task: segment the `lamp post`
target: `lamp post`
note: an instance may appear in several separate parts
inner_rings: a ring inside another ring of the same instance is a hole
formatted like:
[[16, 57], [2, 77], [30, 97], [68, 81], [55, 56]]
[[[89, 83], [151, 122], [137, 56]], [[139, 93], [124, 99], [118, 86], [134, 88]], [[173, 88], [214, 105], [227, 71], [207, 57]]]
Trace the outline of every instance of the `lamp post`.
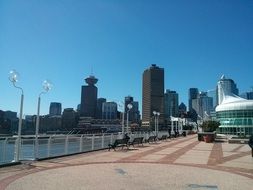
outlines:
[[157, 131], [156, 135], [158, 138], [159, 126], [159, 120], [160, 112], [157, 112]]
[[126, 130], [128, 134], [129, 132], [129, 112], [132, 108], [134, 106], [132, 104], [128, 104], [127, 107], [128, 108], [127, 115], [127, 130]]
[[160, 112], [154, 111], [153, 112], [155, 120], [155, 132], [156, 136], [158, 136], [158, 132], [159, 118]]
[[157, 112], [155, 111], [153, 111], [155, 122], [155, 134], [156, 132], [156, 118]]
[[118, 104], [120, 108], [121, 106], [123, 110], [122, 113], [122, 135], [124, 135], [124, 120], [125, 110], [124, 103], [123, 102], [119, 102]]
[[52, 87], [51, 81], [50, 83], [48, 80], [44, 80], [42, 85], [44, 90], [45, 91], [43, 91], [39, 94], [38, 101], [37, 112], [36, 123], [35, 138], [35, 159], [39, 158], [38, 157], [38, 141], [39, 125], [39, 121], [40, 111], [40, 107], [41, 95], [47, 93]]
[[17, 86], [16, 87], [16, 83], [18, 80], [19, 74], [15, 70], [11, 70], [13, 71], [10, 71], [9, 75], [9, 79], [12, 83], [14, 87], [20, 89], [21, 91], [21, 96], [20, 113], [19, 117], [18, 132], [17, 143], [15, 147], [15, 152], [14, 161], [17, 162], [19, 161], [20, 154], [21, 142], [21, 135], [22, 121], [23, 109], [24, 93], [22, 88]]

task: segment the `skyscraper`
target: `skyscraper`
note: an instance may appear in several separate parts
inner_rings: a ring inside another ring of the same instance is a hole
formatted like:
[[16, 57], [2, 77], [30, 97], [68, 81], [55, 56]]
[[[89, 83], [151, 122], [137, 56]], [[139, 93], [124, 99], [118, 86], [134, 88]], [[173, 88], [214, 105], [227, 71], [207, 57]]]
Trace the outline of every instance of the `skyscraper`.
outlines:
[[239, 93], [239, 91], [237, 87], [235, 82], [231, 79], [227, 79], [223, 74], [221, 78], [218, 82], [217, 85], [217, 103], [218, 105], [222, 103], [224, 94], [231, 95], [231, 94], [238, 95]]
[[106, 101], [106, 99], [104, 98], [98, 98], [97, 101], [96, 118], [97, 119], [102, 119], [102, 109], [103, 103], [107, 102]]
[[188, 108], [191, 113], [192, 108], [193, 108], [192, 104], [192, 100], [195, 99], [199, 98], [198, 97], [199, 92], [198, 88], [191, 88], [189, 89], [188, 98], [188, 102], [189, 100], [188, 104]]
[[[135, 99], [131, 96], [127, 96], [126, 98], [125, 96], [125, 115], [129, 110], [129, 121], [133, 122], [138, 123], [140, 118], [139, 107], [138, 102], [133, 100]], [[132, 109], [128, 110], [127, 104], [128, 106], [128, 104], [132, 104]], [[126, 114], [125, 117], [126, 119]]]
[[112, 120], [117, 119], [117, 103], [113, 102], [104, 102], [102, 105], [102, 119]]
[[77, 127], [78, 120], [77, 119], [77, 114], [74, 110], [73, 108], [66, 108], [63, 110], [62, 117], [62, 127], [64, 130], [68, 130], [69, 131], [76, 127]]
[[178, 108], [179, 110], [179, 117], [185, 116], [183, 115], [186, 114], [187, 110], [187, 109], [186, 105], [182, 102], [181, 103]]
[[253, 87], [251, 92], [246, 92], [240, 95], [241, 97], [249, 100], [253, 100]]
[[82, 86], [81, 93], [81, 103], [80, 112], [80, 116], [89, 117], [95, 118], [96, 114], [97, 102], [97, 87], [94, 85], [97, 83], [98, 79], [93, 76], [89, 76], [89, 77], [85, 79], [85, 82], [89, 85]]
[[214, 110], [213, 105], [213, 98], [207, 96], [207, 92], [200, 92], [197, 99], [193, 99], [192, 102], [192, 106], [194, 107], [192, 107], [202, 119], [204, 119], [209, 116], [210, 116], [211, 111], [213, 111]]
[[164, 69], [159, 67], [154, 64], [152, 64], [150, 68], [146, 69], [143, 73], [142, 97], [142, 124], [145, 125], [149, 125], [149, 127], [153, 116], [153, 111], [155, 111], [160, 112], [159, 123], [162, 124], [164, 123]]
[[171, 117], [169, 116], [178, 117], [178, 93], [175, 92], [177, 91], [166, 90], [166, 93], [164, 95], [164, 103], [165, 101], [164, 110], [165, 118], [168, 119]]
[[62, 106], [61, 103], [56, 102], [52, 102], [50, 103], [49, 114], [50, 116], [54, 116], [61, 115], [62, 110]]
[[213, 90], [208, 90], [207, 92], [207, 96], [213, 98], [213, 107], [214, 109], [217, 105], [217, 93], [216, 89], [211, 89]]
[[127, 105], [130, 104], [132, 104], [133, 100], [133, 97], [131, 96], [127, 96], [126, 95], [124, 104], [125, 110], [125, 114], [128, 110]]

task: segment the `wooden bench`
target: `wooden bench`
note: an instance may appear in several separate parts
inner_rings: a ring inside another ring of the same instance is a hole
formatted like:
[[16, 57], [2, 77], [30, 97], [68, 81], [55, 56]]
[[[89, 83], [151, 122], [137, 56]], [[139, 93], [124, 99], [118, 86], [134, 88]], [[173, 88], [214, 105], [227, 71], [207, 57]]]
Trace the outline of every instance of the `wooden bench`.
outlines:
[[143, 137], [137, 137], [135, 138], [134, 138], [132, 142], [129, 142], [129, 146], [132, 145], [134, 147], [135, 144], [139, 144], [138, 145], [142, 144], [143, 147]]
[[125, 145], [128, 149], [128, 143], [129, 139], [128, 138], [124, 138], [122, 139], [116, 139], [113, 144], [108, 144], [109, 149], [107, 150], [109, 151], [113, 148], [115, 152], [116, 148], [117, 147], [122, 147], [122, 150]]
[[156, 142], [157, 138], [157, 136], [151, 136], [146, 140], [149, 144], [151, 142]]

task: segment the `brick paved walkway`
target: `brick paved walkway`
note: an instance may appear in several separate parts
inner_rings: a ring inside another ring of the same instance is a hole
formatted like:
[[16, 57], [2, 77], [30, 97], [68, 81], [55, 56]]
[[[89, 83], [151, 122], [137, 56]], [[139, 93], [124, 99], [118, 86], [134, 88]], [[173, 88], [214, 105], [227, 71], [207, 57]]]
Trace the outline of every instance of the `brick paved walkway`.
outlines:
[[197, 141], [197, 136], [193, 135], [150, 144], [144, 144], [144, 146], [131, 147], [129, 150], [125, 149], [119, 149], [116, 151], [110, 151], [105, 150], [48, 160], [19, 165], [0, 169], [0, 190], [33, 189], [116, 189], [178, 189], [212, 189], [252, 189], [253, 185], [253, 160], [250, 149], [248, 145], [221, 143], [206, 143]]

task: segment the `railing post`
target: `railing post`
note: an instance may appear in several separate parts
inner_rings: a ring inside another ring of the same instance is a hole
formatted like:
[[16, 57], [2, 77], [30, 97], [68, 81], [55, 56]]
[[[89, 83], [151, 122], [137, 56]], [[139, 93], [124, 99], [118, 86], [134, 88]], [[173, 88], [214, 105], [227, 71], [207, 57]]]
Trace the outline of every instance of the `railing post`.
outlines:
[[17, 137], [15, 140], [14, 151], [15, 149], [14, 156], [14, 160], [16, 163], [16, 161], [20, 159], [18, 158], [19, 156], [17, 152], [18, 151], [18, 147], [17, 149], [19, 143], [19, 139]]
[[101, 145], [103, 149], [104, 147], [104, 133], [102, 136], [102, 145]]
[[2, 155], [3, 163], [5, 161], [6, 153], [6, 146], [8, 138], [5, 138], [4, 142], [3, 143], [3, 155], [2, 153], [3, 157]]
[[24, 159], [24, 155], [22, 150], [23, 146], [23, 141], [21, 137], [20, 139], [19, 148], [20, 146], [19, 151], [20, 151], [19, 153], [20, 157], [19, 155], [19, 160]]
[[82, 152], [83, 150], [83, 135], [81, 135], [80, 139], [79, 152]]
[[111, 145], [113, 142], [113, 134], [111, 134], [110, 143]]
[[65, 154], [68, 154], [68, 136], [67, 134], [65, 141]]
[[48, 150], [47, 154], [48, 156], [46, 157], [50, 157], [51, 147], [51, 135], [48, 139]]
[[33, 145], [33, 156], [34, 160], [38, 159], [38, 151], [36, 154], [36, 148], [35, 145], [36, 147], [35, 143], [36, 145], [35, 141], [36, 141], [34, 138]]
[[93, 133], [92, 140], [91, 149], [94, 150], [94, 145], [95, 135]]

